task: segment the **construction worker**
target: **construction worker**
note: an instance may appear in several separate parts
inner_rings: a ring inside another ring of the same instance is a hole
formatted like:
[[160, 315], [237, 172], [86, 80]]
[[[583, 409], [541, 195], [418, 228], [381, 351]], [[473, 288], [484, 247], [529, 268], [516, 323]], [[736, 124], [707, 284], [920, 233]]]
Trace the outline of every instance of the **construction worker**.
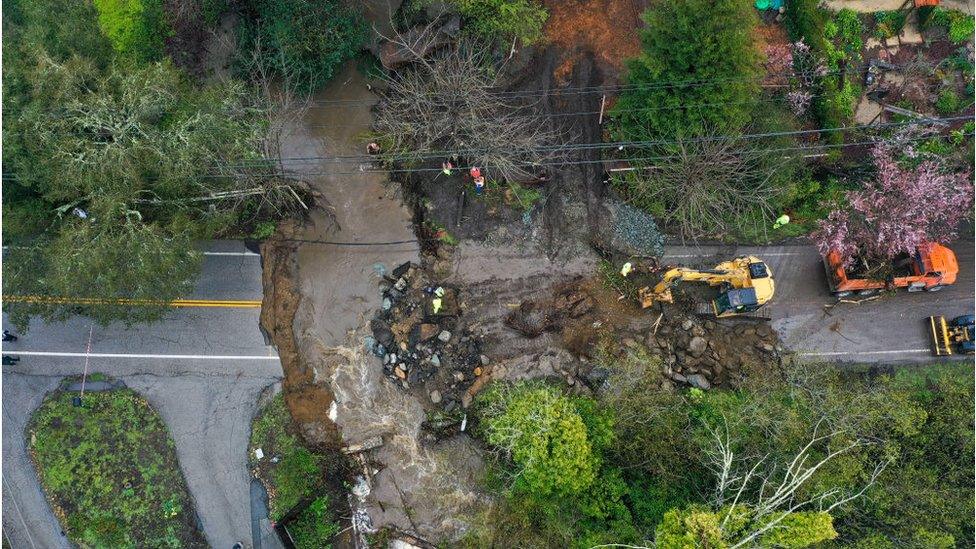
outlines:
[[453, 168], [453, 163], [449, 160], [442, 162], [442, 173], [447, 176], [451, 176]]
[[773, 226], [774, 229], [777, 229], [790, 223], [790, 215], [784, 214], [777, 218]]
[[369, 155], [375, 155], [379, 153], [381, 149], [377, 142], [371, 142], [367, 144], [366, 150]]
[[481, 195], [483, 192], [485, 185], [485, 179], [483, 176], [479, 176], [474, 178], [474, 182], [475, 186], [476, 194]]
[[627, 277], [633, 270], [633, 266], [631, 262], [626, 262], [622, 267], [620, 271], [621, 276], [623, 277]]

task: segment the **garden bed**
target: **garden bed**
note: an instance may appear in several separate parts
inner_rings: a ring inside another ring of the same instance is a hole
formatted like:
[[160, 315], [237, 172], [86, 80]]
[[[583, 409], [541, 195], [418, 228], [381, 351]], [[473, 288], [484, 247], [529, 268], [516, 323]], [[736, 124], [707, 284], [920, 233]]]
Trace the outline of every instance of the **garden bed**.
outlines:
[[88, 392], [80, 408], [73, 405], [74, 392], [59, 391], [49, 395], [33, 416], [28, 428], [30, 452], [53, 510], [70, 541], [84, 547], [208, 547], [198, 527], [192, 502], [178, 463], [173, 442], [162, 420], [144, 399], [127, 388], [101, 392]]

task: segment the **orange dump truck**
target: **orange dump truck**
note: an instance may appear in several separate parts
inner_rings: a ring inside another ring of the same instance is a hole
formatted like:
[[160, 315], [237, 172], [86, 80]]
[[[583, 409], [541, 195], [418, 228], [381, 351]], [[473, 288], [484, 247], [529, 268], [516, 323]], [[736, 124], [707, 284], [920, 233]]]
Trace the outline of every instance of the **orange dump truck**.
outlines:
[[887, 279], [866, 278], [859, 273], [857, 267], [844, 267], [843, 259], [838, 252], [832, 251], [823, 259], [831, 292], [837, 297], [846, 297], [854, 294], [861, 295], [871, 295], [887, 289], [906, 288], [910, 291], [937, 291], [948, 285], [955, 283], [959, 269], [955, 254], [951, 249], [936, 243], [926, 243], [917, 247], [915, 254], [898, 257], [892, 263], [893, 270]]

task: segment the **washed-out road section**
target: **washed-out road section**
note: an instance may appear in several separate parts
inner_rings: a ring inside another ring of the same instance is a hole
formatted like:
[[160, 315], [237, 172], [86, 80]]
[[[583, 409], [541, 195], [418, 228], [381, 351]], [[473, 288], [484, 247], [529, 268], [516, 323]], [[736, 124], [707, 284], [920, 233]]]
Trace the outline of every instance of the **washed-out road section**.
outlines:
[[[230, 548], [237, 540], [252, 545], [250, 482], [246, 456], [251, 422], [261, 390], [281, 379], [283, 373], [276, 354], [267, 343], [258, 326], [259, 308], [175, 308], [157, 323], [127, 327], [123, 325], [93, 326], [89, 372], [101, 372], [119, 379], [149, 400], [165, 421], [176, 444], [177, 455], [208, 542], [215, 548]], [[14, 548], [46, 548], [70, 547], [43, 495], [26, 447], [30, 434], [25, 431], [30, 415], [64, 376], [82, 375], [91, 322], [77, 316], [64, 323], [47, 324], [35, 321], [18, 342], [4, 344], [3, 353], [22, 358], [16, 366], [3, 366], [2, 406], [3, 420], [3, 532]], [[204, 243], [205, 257], [193, 299], [224, 300], [260, 300], [262, 296], [260, 257], [239, 242], [220, 241]], [[5, 316], [4, 328], [11, 328]]]

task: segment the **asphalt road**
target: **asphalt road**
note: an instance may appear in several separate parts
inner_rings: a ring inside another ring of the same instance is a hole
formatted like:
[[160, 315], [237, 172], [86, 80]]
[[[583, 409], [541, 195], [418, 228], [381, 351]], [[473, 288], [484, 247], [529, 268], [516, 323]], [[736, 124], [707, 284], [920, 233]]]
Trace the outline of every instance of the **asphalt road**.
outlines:
[[858, 304], [840, 303], [829, 293], [825, 272], [819, 255], [814, 247], [805, 245], [757, 247], [727, 246], [667, 246], [664, 263], [707, 267], [727, 258], [743, 255], [754, 255], [764, 260], [773, 271], [776, 284], [775, 298], [765, 307], [763, 314], [770, 317], [786, 347], [808, 360], [853, 363], [925, 363], [934, 361], [924, 319], [932, 315], [955, 316], [974, 312], [974, 245], [972, 241], [961, 241], [952, 245], [960, 264], [960, 272], [956, 283], [937, 293], [900, 291], [873, 301]]
[[[102, 372], [123, 380], [127, 386], [144, 395], [165, 420], [175, 441], [178, 458], [208, 541], [216, 548], [230, 548], [236, 541], [251, 542], [250, 478], [246, 455], [252, 419], [260, 391], [283, 377], [277, 356], [258, 328], [259, 308], [176, 308], [161, 321], [150, 325], [94, 327], [89, 372]], [[45, 499], [25, 450], [25, 426], [31, 413], [64, 376], [82, 374], [91, 322], [82, 318], [72, 318], [68, 322], [50, 325], [34, 322], [20, 341], [3, 345], [3, 353], [22, 357], [17, 366], [3, 366], [3, 530], [15, 548], [48, 548], [69, 547]], [[261, 259], [238, 242], [206, 242], [203, 268], [193, 298], [225, 300], [261, 300]]]

